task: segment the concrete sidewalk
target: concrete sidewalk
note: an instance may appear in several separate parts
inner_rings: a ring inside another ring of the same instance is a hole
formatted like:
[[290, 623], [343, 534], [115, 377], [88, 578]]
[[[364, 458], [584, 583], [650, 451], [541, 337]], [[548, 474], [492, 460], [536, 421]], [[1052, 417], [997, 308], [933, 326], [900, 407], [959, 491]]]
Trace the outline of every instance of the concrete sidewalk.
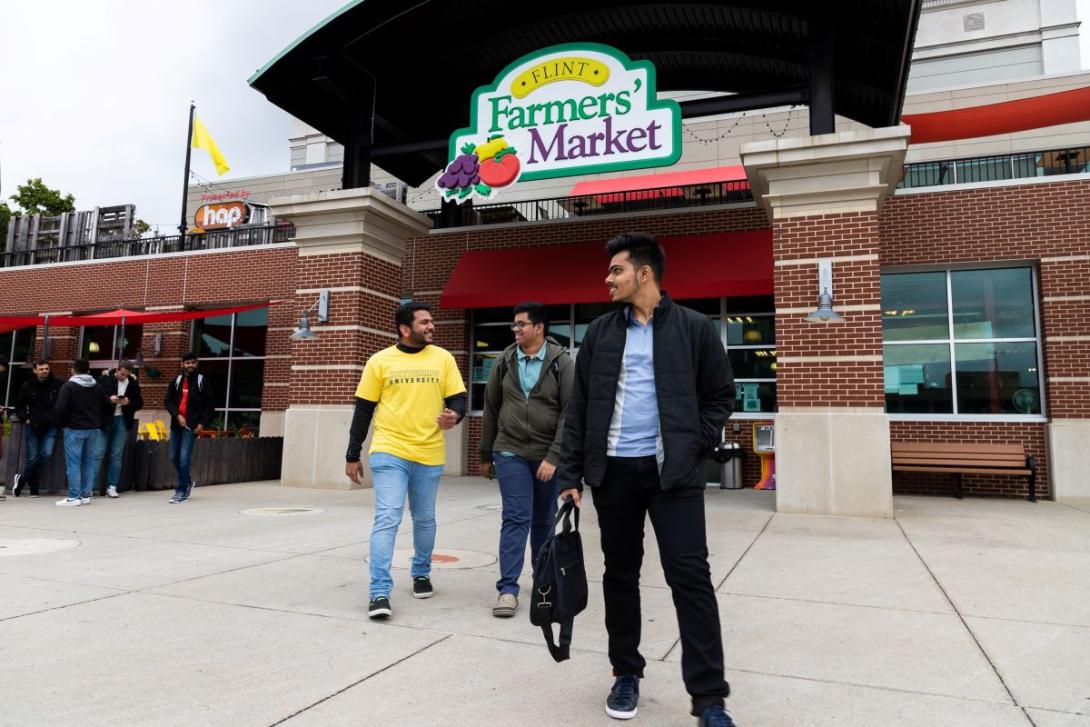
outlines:
[[[608, 725], [602, 704], [611, 684], [600, 594], [601, 560], [593, 508], [585, 507], [583, 527], [591, 587], [591, 606], [576, 620], [573, 659], [555, 665], [524, 613], [509, 621], [492, 618], [500, 501], [496, 487], [478, 478], [446, 478], [440, 496], [435, 599], [410, 599], [408, 570], [395, 570], [394, 616], [387, 624], [368, 621], [366, 560], [373, 494], [289, 489], [270, 483], [199, 488], [189, 504], [167, 505], [168, 493], [137, 493], [72, 509], [55, 508], [52, 498], [0, 502], [0, 725], [292, 725]], [[707, 501], [712, 574], [718, 589], [732, 696], [727, 705], [741, 727], [984, 726], [1090, 727], [1090, 505], [998, 500], [897, 497], [895, 521], [876, 521], [774, 514], [772, 493], [710, 490]], [[649, 662], [635, 725], [689, 725], [674, 614], [649, 527], [643, 583], [643, 652]], [[411, 547], [406, 522], [397, 546]], [[249, 515], [250, 508], [278, 508]]]

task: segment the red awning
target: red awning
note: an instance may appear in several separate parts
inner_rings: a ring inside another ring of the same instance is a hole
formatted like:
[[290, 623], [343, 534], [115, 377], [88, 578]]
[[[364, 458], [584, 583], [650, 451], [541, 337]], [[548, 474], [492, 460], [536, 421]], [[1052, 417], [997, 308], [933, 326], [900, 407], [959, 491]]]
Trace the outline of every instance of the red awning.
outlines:
[[[69, 315], [55, 315], [47, 317], [51, 326], [100, 326], [119, 325], [124, 321], [127, 325], [192, 320], [233, 313], [238, 313], [267, 307], [282, 301], [271, 302], [212, 309], [204, 309], [173, 311], [139, 311], [120, 309], [106, 312], [75, 316]], [[0, 318], [0, 333], [31, 326], [41, 325], [46, 321], [46, 316], [9, 316]]]
[[[462, 254], [441, 296], [442, 308], [474, 308], [512, 306], [529, 299], [548, 304], [603, 302], [610, 299], [604, 282], [608, 261], [602, 242], [499, 250], [471, 251]], [[772, 232], [768, 229], [661, 238], [666, 254], [665, 288], [677, 299], [731, 296], [772, 295], [773, 291]]]
[[711, 184], [746, 181], [748, 177], [742, 165], [723, 167], [604, 179], [586, 181], [575, 184], [570, 193], [571, 197], [595, 195], [599, 197], [598, 202], [610, 202], [612, 196], [624, 193], [627, 200], [647, 198], [654, 196], [681, 196], [683, 192], [682, 187], [704, 184]]
[[910, 142], [914, 144], [947, 141], [1011, 133], [1056, 125], [1090, 120], [1090, 87], [1010, 101], [939, 112], [904, 115], [901, 120], [912, 127]]

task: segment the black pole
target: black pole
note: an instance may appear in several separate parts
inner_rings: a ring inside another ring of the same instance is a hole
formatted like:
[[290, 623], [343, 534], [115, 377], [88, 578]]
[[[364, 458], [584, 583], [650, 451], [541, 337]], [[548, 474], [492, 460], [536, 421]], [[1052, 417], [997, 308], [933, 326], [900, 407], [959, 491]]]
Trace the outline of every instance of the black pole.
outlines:
[[809, 18], [809, 56], [810, 74], [809, 95], [810, 135], [817, 135], [835, 132], [834, 26], [820, 10], [815, 10]]
[[117, 358], [116, 368], [120, 368], [120, 363], [123, 357], [123, 353], [125, 345], [125, 339], [124, 339], [126, 324], [126, 318], [124, 315], [121, 320], [120, 331], [118, 343]]
[[188, 182], [190, 174], [191, 155], [194, 117], [195, 111], [195, 104], [191, 101], [189, 112], [188, 131], [187, 135], [182, 200], [180, 223], [179, 228], [180, 239], [179, 250], [184, 246], [185, 236], [187, 228], [187, 208]]

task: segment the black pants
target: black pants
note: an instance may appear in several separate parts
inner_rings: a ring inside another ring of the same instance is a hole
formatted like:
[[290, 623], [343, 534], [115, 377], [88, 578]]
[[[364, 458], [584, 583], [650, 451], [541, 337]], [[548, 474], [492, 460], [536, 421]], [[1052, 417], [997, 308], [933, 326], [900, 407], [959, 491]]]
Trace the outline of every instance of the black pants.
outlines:
[[703, 488], [690, 488], [665, 492], [660, 487], [656, 459], [652, 457], [609, 458], [603, 484], [593, 489], [593, 502], [598, 515], [605, 566], [603, 582], [606, 626], [609, 639], [609, 656], [615, 675], [625, 673], [642, 676], [646, 662], [639, 652], [641, 621], [639, 582], [643, 555], [644, 523], [648, 513], [655, 532], [665, 577], [671, 590], [681, 636], [683, 681], [692, 699], [694, 716], [710, 705], [722, 705], [730, 689], [724, 678], [723, 650], [717, 602], [711, 582], [706, 536]]

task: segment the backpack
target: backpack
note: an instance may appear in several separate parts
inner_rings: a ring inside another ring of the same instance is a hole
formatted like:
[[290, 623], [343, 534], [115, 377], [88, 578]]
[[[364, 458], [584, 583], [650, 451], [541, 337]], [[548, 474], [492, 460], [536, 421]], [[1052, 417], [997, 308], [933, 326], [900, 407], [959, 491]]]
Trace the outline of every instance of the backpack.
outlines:
[[[568, 659], [573, 627], [574, 617], [586, 608], [588, 600], [588, 590], [579, 525], [579, 510], [569, 496], [560, 508], [554, 526], [554, 532], [542, 547], [535, 565], [529, 615], [532, 624], [541, 628], [551, 655], [557, 663]], [[559, 643], [554, 642], [552, 623], [560, 624]], [[563, 524], [561, 533], [555, 533], [555, 526]], [[570, 519], [574, 510], [574, 529]]]
[[[501, 356], [497, 366], [499, 370], [498, 374], [501, 385], [508, 372], [508, 365], [506, 356]], [[554, 358], [549, 367], [552, 372], [559, 388], [560, 382], [560, 356]]]
[[[198, 373], [197, 382], [197, 387], [200, 392], [203, 393], [203, 383], [204, 379], [203, 374]], [[175, 389], [180, 391], [183, 379], [183, 375], [179, 374], [175, 380], [174, 385]]]

